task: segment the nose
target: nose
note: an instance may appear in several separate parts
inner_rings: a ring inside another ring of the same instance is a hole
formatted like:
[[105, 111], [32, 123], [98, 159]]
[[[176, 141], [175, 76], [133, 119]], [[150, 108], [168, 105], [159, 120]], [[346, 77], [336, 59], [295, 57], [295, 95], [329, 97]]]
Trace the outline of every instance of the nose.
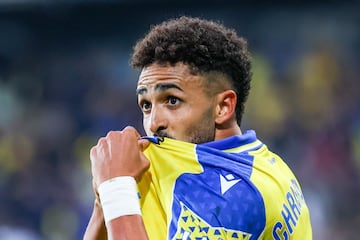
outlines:
[[167, 121], [163, 111], [162, 111], [161, 107], [153, 106], [151, 112], [150, 119], [150, 130], [152, 134], [152, 135], [158, 132], [166, 129], [168, 121]]

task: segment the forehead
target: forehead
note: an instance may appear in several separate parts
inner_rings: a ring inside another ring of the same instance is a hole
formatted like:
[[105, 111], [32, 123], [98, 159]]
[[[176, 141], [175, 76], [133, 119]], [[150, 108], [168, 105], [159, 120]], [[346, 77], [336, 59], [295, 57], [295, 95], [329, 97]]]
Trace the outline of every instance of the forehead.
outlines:
[[143, 87], [150, 88], [154, 88], [157, 84], [164, 83], [170, 83], [185, 87], [191, 85], [192, 87], [203, 86], [204, 77], [199, 75], [195, 75], [191, 74], [188, 65], [182, 63], [178, 63], [174, 65], [168, 65], [170, 64], [162, 65], [155, 63], [144, 68], [141, 72], [138, 82], [138, 89]]

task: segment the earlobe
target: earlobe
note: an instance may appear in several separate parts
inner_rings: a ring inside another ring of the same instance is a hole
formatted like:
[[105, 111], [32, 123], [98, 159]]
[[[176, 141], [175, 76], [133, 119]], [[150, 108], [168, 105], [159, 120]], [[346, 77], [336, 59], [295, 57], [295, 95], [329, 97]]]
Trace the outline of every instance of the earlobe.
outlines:
[[227, 90], [218, 94], [217, 99], [217, 103], [216, 114], [215, 123], [219, 125], [221, 125], [225, 123], [230, 120], [235, 118], [235, 112], [237, 97], [236, 93], [232, 90]]

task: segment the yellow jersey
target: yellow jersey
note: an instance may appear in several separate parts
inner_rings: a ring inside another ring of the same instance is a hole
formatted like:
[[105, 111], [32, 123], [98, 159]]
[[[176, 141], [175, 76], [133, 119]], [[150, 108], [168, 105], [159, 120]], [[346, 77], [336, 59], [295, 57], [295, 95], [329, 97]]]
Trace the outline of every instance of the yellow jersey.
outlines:
[[250, 130], [243, 134], [203, 144], [194, 144], [166, 138], [162, 139], [154, 137], [147, 138], [153, 142], [144, 152], [151, 163], [150, 169], [143, 176], [138, 185], [139, 196], [143, 219], [150, 240], [174, 239], [178, 240], [191, 239], [203, 240], [208, 239], [276, 239], [291, 239], [308, 240], [312, 239], [312, 232], [309, 211], [304, 199], [300, 185], [293, 173], [280, 157], [268, 150], [265, 144], [258, 140], [254, 131]]

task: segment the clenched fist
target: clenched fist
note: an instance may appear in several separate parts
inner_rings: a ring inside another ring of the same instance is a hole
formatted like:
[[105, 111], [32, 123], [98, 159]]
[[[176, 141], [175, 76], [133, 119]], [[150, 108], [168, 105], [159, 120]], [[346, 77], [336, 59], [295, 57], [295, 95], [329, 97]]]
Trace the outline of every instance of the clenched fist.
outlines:
[[120, 176], [131, 176], [138, 180], [139, 180], [144, 172], [149, 168], [150, 164], [149, 160], [144, 155], [142, 152], [149, 143], [147, 140], [139, 140], [140, 134], [132, 127], [127, 127], [120, 131], [110, 131], [106, 137], [100, 138], [96, 146], [92, 147], [90, 154], [91, 166], [95, 190], [103, 182], [112, 178]]

